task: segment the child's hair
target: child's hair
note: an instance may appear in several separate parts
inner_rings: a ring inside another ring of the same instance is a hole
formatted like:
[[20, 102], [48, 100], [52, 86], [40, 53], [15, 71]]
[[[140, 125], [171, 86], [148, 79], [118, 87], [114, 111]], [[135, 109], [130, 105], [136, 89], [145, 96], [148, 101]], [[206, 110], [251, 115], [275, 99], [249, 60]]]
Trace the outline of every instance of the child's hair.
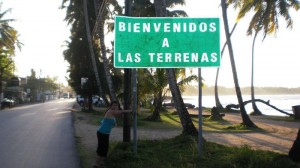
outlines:
[[121, 110], [121, 107], [118, 101], [112, 101], [110, 106], [114, 105], [112, 104], [117, 104], [118, 105], [118, 109]]
[[110, 103], [110, 107], [106, 109], [105, 113], [110, 109], [113, 104], [117, 104], [118, 105], [118, 109], [121, 110], [120, 105], [118, 101], [113, 101]]

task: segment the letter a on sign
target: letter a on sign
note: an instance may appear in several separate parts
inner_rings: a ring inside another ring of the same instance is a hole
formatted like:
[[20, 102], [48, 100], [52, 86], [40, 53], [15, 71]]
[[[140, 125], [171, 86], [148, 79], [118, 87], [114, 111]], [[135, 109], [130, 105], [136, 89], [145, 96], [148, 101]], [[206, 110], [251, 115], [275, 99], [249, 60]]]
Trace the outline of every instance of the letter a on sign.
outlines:
[[167, 38], [164, 38], [163, 42], [162, 47], [169, 47], [169, 43]]

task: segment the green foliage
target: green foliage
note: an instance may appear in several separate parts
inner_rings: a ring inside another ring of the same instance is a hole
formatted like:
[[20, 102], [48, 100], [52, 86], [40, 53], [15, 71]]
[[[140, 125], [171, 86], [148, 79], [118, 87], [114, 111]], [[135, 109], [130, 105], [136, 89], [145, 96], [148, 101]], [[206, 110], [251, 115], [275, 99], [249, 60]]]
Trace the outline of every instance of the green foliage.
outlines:
[[[295, 168], [300, 167], [300, 165], [293, 162], [285, 155], [273, 152], [257, 150], [253, 150], [249, 146], [235, 147], [230, 147], [208, 142], [203, 143], [203, 156], [200, 160], [198, 153], [197, 146], [197, 140], [190, 136], [185, 135], [181, 135], [171, 139], [159, 140], [139, 140], [138, 142], [137, 155], [132, 152], [133, 143], [125, 143], [111, 142], [109, 156], [107, 160], [107, 167], [114, 167], [112, 168], [125, 167], [138, 168], [143, 167], [148, 168], [152, 167], [159, 168], [171, 168], [175, 167], [190, 168], [196, 167], [207, 168], [226, 168], [230, 167], [247, 168], [263, 168], [267, 167], [278, 168], [284, 167], [291, 168]], [[162, 113], [162, 122], [152, 122], [144, 121], [143, 118], [144, 117], [151, 113], [148, 111], [143, 111], [138, 117], [138, 128], [161, 129], [180, 129], [181, 126], [178, 115], [174, 112], [166, 112]], [[237, 130], [229, 130], [223, 129], [231, 124], [226, 121], [211, 121], [203, 120], [203, 129], [206, 131], [237, 131], [235, 132], [262, 131], [258, 129], [247, 130], [241, 125], [232, 126], [233, 128], [237, 128]], [[99, 120], [103, 115], [105, 110], [104, 108], [99, 111], [87, 114], [90, 115], [95, 115], [93, 118], [92, 124], [99, 124]], [[118, 118], [117, 122], [120, 127], [122, 124], [122, 118]], [[197, 119], [192, 121], [196, 123]], [[81, 149], [81, 152], [86, 152]], [[94, 155], [91, 156], [94, 160]]]
[[11, 10], [9, 9], [3, 12], [1, 11], [2, 3], [0, 3], [0, 94], [2, 91], [2, 80], [4, 79], [8, 79], [13, 76], [13, 74], [15, 70], [15, 66], [13, 58], [12, 58], [15, 54], [15, 46], [16, 46], [20, 49], [22, 44], [18, 41], [18, 33], [14, 28], [10, 26], [10, 22], [15, 21], [12, 19], [4, 19], [5, 15]]
[[231, 125], [225, 128], [225, 130], [230, 130], [245, 131], [263, 131], [262, 129], [258, 128], [248, 127], [247, 125], [240, 123], [242, 124]]
[[[142, 110], [140, 111], [142, 112], [138, 113], [137, 122], [139, 128], [163, 129], [181, 129], [182, 127], [177, 111], [173, 111], [171, 110], [166, 112], [162, 112], [161, 115], [161, 120], [156, 122], [144, 120], [150, 115], [151, 115], [151, 111], [147, 110]], [[242, 124], [233, 125], [229, 122], [225, 120], [212, 120], [208, 117], [204, 117], [203, 119], [202, 128], [204, 131], [223, 132], [250, 132], [265, 131], [259, 128], [249, 128]], [[98, 125], [100, 120], [103, 116], [106, 109], [104, 108], [99, 111], [92, 111], [86, 110], [82, 112], [94, 115], [95, 115], [94, 119], [91, 122], [91, 124], [96, 125]], [[123, 118], [121, 117], [117, 117], [117, 125], [122, 127], [123, 123]], [[193, 117], [192, 120], [196, 128], [197, 126], [198, 128], [198, 117]], [[132, 120], [132, 115], [131, 118]]]
[[298, 11], [300, 7], [300, 3], [299, 1], [291, 0], [284, 1], [280, 0], [266, 1], [249, 1], [251, 0], [237, 1], [229, 0], [228, 3], [234, 5], [234, 8], [239, 8], [239, 12], [238, 14], [237, 21], [245, 17], [247, 13], [254, 10], [254, 14], [250, 22], [247, 32], [248, 35], [251, 35], [253, 31], [256, 32], [263, 31], [264, 35], [265, 38], [267, 34], [274, 33], [279, 29], [279, 23], [278, 21], [280, 16], [285, 20], [288, 28], [292, 28], [293, 22], [289, 12], [289, 9], [293, 8], [297, 11]]
[[206, 119], [209, 121], [223, 121], [223, 120], [222, 116], [216, 115], [215, 116], [213, 115], [210, 116]]
[[[84, 17], [83, 12], [83, 6], [82, 1], [70, 0], [63, 0], [61, 8], [63, 9], [66, 8], [66, 15], [65, 19], [71, 26], [71, 35], [69, 40], [65, 42], [66, 48], [63, 53], [65, 59], [70, 65], [68, 70], [69, 74], [69, 78], [68, 83], [77, 94], [83, 95], [86, 97], [89, 95], [99, 95], [99, 88], [97, 84], [90, 54], [88, 43]], [[102, 90], [104, 95], [108, 95], [108, 87], [106, 77], [104, 73], [104, 69], [102, 60], [100, 57], [100, 46], [98, 45], [99, 39], [95, 38], [95, 43], [94, 47], [96, 52], [99, 57], [96, 58], [96, 64], [99, 75]], [[109, 66], [115, 91], [118, 93], [121, 89], [123, 81], [122, 74], [120, 69], [113, 69], [112, 64], [113, 60], [109, 60], [110, 64]], [[114, 11], [108, 11], [104, 10], [103, 17], [108, 18], [113, 14], [119, 14], [122, 8], [119, 5], [117, 1], [108, 1], [107, 3], [110, 7], [108, 8], [104, 7], [104, 9], [111, 9]], [[88, 13], [90, 26], [91, 30], [94, 26], [96, 21], [96, 14], [93, 1], [88, 1]], [[81, 78], [88, 78], [88, 85], [85, 89], [81, 87]], [[113, 49], [107, 49], [107, 54], [113, 55]], [[110, 27], [107, 29], [111, 29], [111, 25]]]
[[193, 137], [185, 135], [181, 135], [172, 139], [162, 140], [143, 140], [138, 142], [137, 155], [132, 152], [131, 144], [114, 143], [111, 147], [110, 151], [110, 155], [106, 161], [108, 167], [120, 168], [122, 167], [141, 168], [139, 167], [148, 168], [156, 167], [154, 168], [191, 168], [195, 167], [208, 168], [228, 168], [232, 167], [245, 168], [263, 168], [267, 167], [278, 168], [282, 167], [295, 168], [300, 167], [300, 165], [295, 163], [288, 159], [286, 155], [284, 155], [272, 152], [256, 150], [252, 150], [249, 146], [235, 147], [229, 147], [209, 142], [205, 142], [203, 145], [203, 156], [200, 160], [198, 153], [197, 142]]

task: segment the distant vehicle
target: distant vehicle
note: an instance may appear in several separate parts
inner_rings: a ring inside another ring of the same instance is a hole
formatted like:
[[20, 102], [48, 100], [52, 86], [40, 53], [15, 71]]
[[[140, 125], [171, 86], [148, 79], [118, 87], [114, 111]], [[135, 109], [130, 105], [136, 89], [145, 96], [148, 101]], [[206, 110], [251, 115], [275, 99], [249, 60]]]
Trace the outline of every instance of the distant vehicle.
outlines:
[[[98, 107], [105, 106], [105, 104], [102, 98], [96, 95], [95, 94], [92, 98], [92, 103], [93, 105]], [[77, 95], [76, 100], [78, 103], [78, 104], [82, 105], [86, 102], [88, 102], [88, 99], [84, 100], [86, 99], [82, 96], [81, 95]]]
[[94, 97], [93, 95], [92, 101], [95, 106], [100, 107], [105, 105], [104, 100], [100, 97], [96, 95]]
[[70, 96], [69, 92], [65, 92], [64, 94], [63, 92], [63, 98], [66, 99], [66, 98], [69, 99], [70, 97], [68, 96]]
[[7, 98], [4, 98], [1, 102], [1, 108], [9, 107], [10, 108], [14, 106], [15, 105], [15, 101]]
[[81, 95], [77, 95], [76, 100], [78, 103], [78, 104], [83, 105], [84, 101], [84, 99]]

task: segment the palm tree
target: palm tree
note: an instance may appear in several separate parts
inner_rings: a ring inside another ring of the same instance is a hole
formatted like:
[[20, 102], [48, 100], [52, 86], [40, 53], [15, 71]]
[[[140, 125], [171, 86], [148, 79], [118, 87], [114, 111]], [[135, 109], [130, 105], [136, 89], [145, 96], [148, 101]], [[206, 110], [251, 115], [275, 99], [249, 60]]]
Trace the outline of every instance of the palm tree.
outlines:
[[[143, 94], [153, 94], [153, 102], [154, 110], [152, 111], [152, 115], [148, 116], [147, 119], [153, 121], [161, 120], [160, 119], [160, 112], [162, 109], [163, 102], [165, 98], [165, 96], [169, 91], [170, 90], [165, 88], [168, 86], [168, 80], [166, 72], [166, 71], [167, 70], [158, 68], [152, 71], [152, 69], [145, 69], [141, 72], [144, 72], [139, 74], [143, 77], [143, 80], [139, 80], [139, 88], [146, 88], [146, 90], [144, 90]], [[175, 70], [176, 82], [180, 77], [180, 81], [176, 84], [180, 87], [180, 90], [183, 90], [185, 85], [193, 81], [198, 79], [196, 75], [185, 76], [185, 69], [177, 69]], [[147, 89], [151, 87], [151, 90]]]
[[[93, 30], [93, 36], [98, 36], [100, 41], [101, 57], [103, 61], [104, 70], [107, 82], [109, 89], [110, 100], [112, 101], [116, 101], [118, 99], [117, 98], [113, 84], [111, 75], [109, 67], [109, 62], [107, 58], [106, 47], [105, 42], [104, 29], [104, 25], [106, 18], [110, 18], [108, 16], [109, 12], [107, 6], [109, 4], [107, 0], [94, 0], [96, 8], [97, 18], [94, 29]], [[114, 4], [116, 8], [118, 13], [121, 13], [121, 7], [119, 7], [118, 2], [114, 0], [115, 1], [110, 1], [110, 4]]]
[[293, 160], [294, 162], [298, 162], [299, 164], [300, 160], [300, 154], [299, 156], [300, 148], [300, 129], [299, 127], [298, 132], [296, 138], [288, 154], [289, 158]]
[[[89, 18], [88, 14], [88, 10], [87, 1], [85, 0], [83, 0], [83, 6], [85, 19], [85, 23], [86, 31], [88, 42], [90, 54], [91, 59], [93, 68], [97, 83], [99, 91], [99, 93], [102, 93], [102, 89], [100, 80], [98, 70], [97, 68], [95, 55], [93, 47], [92, 38], [90, 30]], [[90, 106], [89, 104], [89, 108], [92, 108], [91, 104]]]
[[[150, 88], [152, 89], [143, 90], [149, 93], [147, 94], [153, 94], [153, 104], [154, 108], [151, 115], [147, 117], [147, 120], [154, 121], [159, 121], [160, 119], [160, 112], [162, 109], [163, 98], [165, 94], [164, 95], [164, 90], [168, 83], [167, 80], [166, 76], [165, 71], [164, 69], [155, 69], [153, 72], [152, 69], [142, 69], [144, 70], [140, 71], [140, 75], [144, 75], [139, 77], [143, 77], [143, 81], [142, 79], [140, 83], [139, 81], [139, 88], [141, 88], [145, 87], [146, 88]], [[139, 90], [141, 91], [143, 89]], [[145, 93], [146, 92], [142, 93], [145, 94]]]
[[292, 28], [293, 22], [288, 10], [293, 7], [297, 11], [300, 7], [300, 2], [296, 0], [291, 0], [283, 1], [285, 0], [265, 1], [248, 1], [244, 0], [239, 2], [234, 0], [229, 2], [240, 8], [237, 20], [239, 20], [244, 17], [250, 10], [254, 9], [255, 13], [249, 25], [247, 32], [248, 35], [251, 35], [253, 30], [256, 31], [253, 38], [252, 49], [252, 63], [251, 86], [251, 95], [252, 105], [254, 112], [252, 113], [260, 115], [262, 114], [256, 105], [254, 99], [255, 99], [254, 95], [254, 48], [257, 35], [262, 30], [264, 35], [263, 39], [265, 39], [266, 35], [272, 33], [276, 33], [279, 26], [278, 23], [278, 17], [281, 16], [285, 19], [288, 28]]
[[[219, 98], [218, 89], [218, 82], [219, 72], [220, 68], [217, 68], [217, 70], [215, 82], [215, 88], [214, 86], [215, 94], [215, 99], [216, 107], [219, 109], [223, 110], [224, 108], [221, 103]], [[223, 54], [225, 50], [226, 45], [227, 47], [227, 43], [226, 41], [222, 48], [221, 53], [221, 59], [223, 56]], [[237, 25], [237, 24], [236, 22], [233, 28], [230, 33], [230, 38], [233, 33]]]
[[[8, 78], [13, 75], [13, 73], [15, 69], [13, 58], [12, 58], [15, 54], [15, 44], [20, 50], [22, 44], [18, 39], [18, 33], [14, 28], [9, 25], [9, 22], [15, 21], [12, 19], [3, 19], [4, 17], [11, 9], [9, 9], [5, 11], [0, 13], [0, 96], [2, 93], [2, 82], [4, 78]], [[0, 5], [0, 12], [1, 10], [2, 2]]]
[[[184, 103], [176, 80], [175, 71], [174, 69], [166, 69], [168, 79], [169, 83], [169, 87], [171, 91], [172, 95], [172, 99], [173, 98], [175, 102], [175, 106], [180, 118], [181, 123], [183, 127], [183, 133], [185, 133], [196, 137], [198, 136], [198, 132], [192, 121], [190, 116], [186, 108]], [[163, 17], [167, 16], [166, 6], [167, 8], [166, 0], [154, 0], [154, 4], [156, 16], [159, 17]]]
[[[66, 45], [67, 49], [63, 52], [65, 60], [66, 60], [71, 64], [68, 70], [69, 74], [68, 84], [75, 90], [77, 94], [81, 94], [86, 97], [87, 96], [91, 97], [92, 94], [99, 94], [99, 89], [95, 74], [91, 57], [89, 50], [90, 49], [88, 43], [86, 31], [85, 18], [84, 20], [85, 15], [83, 15], [84, 10], [83, 5], [83, 0], [63, 0], [61, 8], [67, 8], [65, 20], [67, 21], [67, 23], [72, 25], [71, 32], [70, 41], [66, 41]], [[88, 84], [92, 87], [84, 88], [81, 87], [81, 77], [89, 77]], [[98, 72], [101, 65], [96, 63]], [[68, 1], [70, 2], [68, 6], [64, 6]], [[99, 86], [103, 86], [102, 82]]]
[[252, 51], [252, 64], [251, 62], [252, 67], [251, 78], [251, 100], [253, 111], [251, 114], [254, 115], [262, 115], [262, 113], [258, 108], [254, 100], [255, 100], [255, 95], [254, 91], [255, 93], [254, 86], [254, 50], [255, 42], [258, 32], [259, 31], [256, 31], [254, 37], [253, 36]]
[[247, 113], [244, 105], [243, 102], [241, 91], [238, 81], [237, 72], [236, 70], [234, 57], [233, 50], [231, 42], [229, 29], [227, 13], [227, 7], [226, 0], [221, 0], [221, 4], [223, 17], [224, 26], [227, 44], [228, 47], [231, 64], [233, 76], [235, 87], [237, 97], [240, 109], [240, 111], [242, 118], [242, 124], [249, 127], [257, 127], [251, 120], [248, 115]]
[[[22, 44], [18, 39], [18, 33], [14, 28], [9, 25], [9, 23], [14, 21], [14, 19], [3, 19], [6, 14], [12, 10], [10, 9], [9, 9], [1, 13], [0, 14], [0, 47], [1, 51], [6, 50], [10, 55], [14, 55], [15, 49], [15, 44], [20, 50]], [[2, 4], [0, 4], [0, 10], [1, 12], [1, 8]]]
[[[237, 19], [238, 20], [242, 19], [249, 11], [254, 10], [254, 14], [250, 22], [247, 32], [248, 35], [251, 35], [253, 31], [263, 31], [264, 37], [265, 38], [267, 34], [274, 33], [276, 33], [279, 27], [278, 20], [279, 22], [279, 16], [282, 16], [286, 22], [288, 28], [292, 28], [293, 24], [292, 18], [290, 17], [289, 10], [290, 8], [294, 8], [296, 11], [300, 9], [300, 2], [297, 0], [284, 0], [262, 1], [256, 1], [244, 0], [239, 3], [240, 8]], [[230, 1], [233, 3], [237, 3], [236, 0], [232, 2], [232, 0]]]

